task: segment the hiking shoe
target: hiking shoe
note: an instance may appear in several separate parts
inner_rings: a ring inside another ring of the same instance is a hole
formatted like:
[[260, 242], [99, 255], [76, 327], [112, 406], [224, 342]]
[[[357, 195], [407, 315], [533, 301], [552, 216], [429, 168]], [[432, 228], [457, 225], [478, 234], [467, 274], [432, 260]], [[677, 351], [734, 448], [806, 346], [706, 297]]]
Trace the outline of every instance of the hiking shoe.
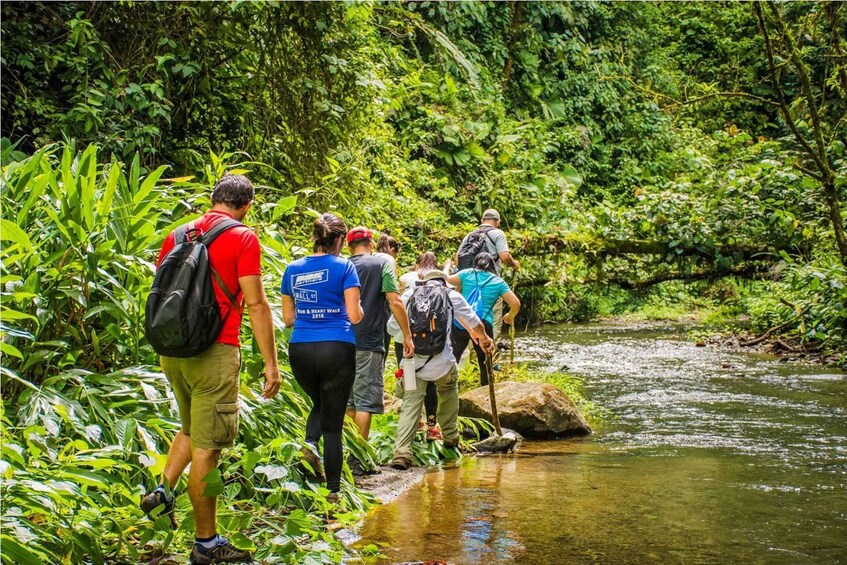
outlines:
[[373, 475], [381, 473], [379, 469], [366, 467], [363, 463], [353, 456], [349, 456], [347, 463], [352, 475], [356, 477], [360, 477]]
[[398, 470], [406, 470], [412, 466], [412, 462], [410, 458], [405, 456], [395, 456], [391, 463], [391, 467]]
[[443, 435], [439, 425], [437, 423], [436, 425], [428, 428], [426, 434], [426, 440], [428, 441], [443, 440]]
[[459, 449], [459, 440], [457, 437], [456, 439], [450, 440], [444, 440], [443, 443], [443, 447], [446, 448]]
[[253, 561], [251, 552], [234, 547], [226, 538], [218, 535], [218, 544], [211, 548], [206, 548], [198, 543], [194, 543], [190, 556], [189, 563], [192, 565], [202, 565], [220, 563], [244, 563]]
[[[156, 489], [151, 492], [143, 496], [140, 503], [140, 507], [144, 513], [154, 519], [160, 516], [168, 516], [173, 530], [177, 529], [178, 525], [175, 515], [174, 509], [175, 505], [175, 498], [168, 499], [163, 491], [159, 489]], [[152, 516], [151, 514], [157, 507], [163, 507], [157, 516]]]
[[[308, 481], [321, 483], [326, 481], [322, 463], [320, 458], [313, 447], [308, 445], [301, 448], [302, 459], [298, 462], [298, 466], [305, 476]], [[307, 467], [304, 463], [309, 464]]]

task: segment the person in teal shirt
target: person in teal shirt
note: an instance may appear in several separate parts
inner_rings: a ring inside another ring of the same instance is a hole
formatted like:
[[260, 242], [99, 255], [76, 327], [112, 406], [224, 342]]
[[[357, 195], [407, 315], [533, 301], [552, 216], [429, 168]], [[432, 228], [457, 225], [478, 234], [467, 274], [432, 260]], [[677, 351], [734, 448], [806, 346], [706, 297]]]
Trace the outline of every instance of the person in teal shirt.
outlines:
[[[475, 257], [473, 268], [460, 271], [448, 278], [448, 282], [459, 290], [483, 322], [487, 335], [493, 339], [494, 306], [501, 297], [509, 306], [510, 310], [503, 318], [503, 324], [512, 324], [521, 306], [520, 300], [501, 277], [495, 274], [496, 267], [494, 258], [490, 253], [482, 252]], [[455, 358], [458, 363], [471, 340], [470, 334], [463, 328], [454, 327], [451, 336], [452, 347]], [[488, 383], [488, 372], [486, 367], [484, 351], [474, 341], [474, 346], [480, 369], [480, 384], [485, 387]]]

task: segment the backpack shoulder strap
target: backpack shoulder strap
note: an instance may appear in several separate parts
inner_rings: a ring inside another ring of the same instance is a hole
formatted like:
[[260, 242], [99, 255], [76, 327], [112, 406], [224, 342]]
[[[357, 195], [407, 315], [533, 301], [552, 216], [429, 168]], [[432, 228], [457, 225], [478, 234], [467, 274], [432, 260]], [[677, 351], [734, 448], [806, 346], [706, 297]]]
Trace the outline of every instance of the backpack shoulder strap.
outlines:
[[194, 230], [193, 226], [194, 222], [188, 222], [178, 227], [173, 231], [174, 237], [174, 246], [186, 242], [188, 239], [188, 233]]
[[[221, 234], [228, 230], [238, 226], [242, 226], [243, 224], [233, 219], [228, 218], [218, 222], [210, 229], [202, 235], [200, 239], [204, 245], [209, 246]], [[236, 297], [225, 284], [220, 276], [210, 265], [209, 268], [211, 273], [219, 287], [224, 293], [233, 307], [237, 309]]]
[[[497, 228], [488, 224], [485, 224], [477, 228], [477, 232], [478, 231], [483, 234], [494, 247], [496, 251], [496, 244], [492, 238], [490, 232]], [[494, 258], [499, 261], [499, 256]]]
[[227, 218], [218, 222], [201, 236], [201, 241], [208, 247], [221, 234], [228, 230], [238, 226], [243, 226], [242, 223], [230, 218]]

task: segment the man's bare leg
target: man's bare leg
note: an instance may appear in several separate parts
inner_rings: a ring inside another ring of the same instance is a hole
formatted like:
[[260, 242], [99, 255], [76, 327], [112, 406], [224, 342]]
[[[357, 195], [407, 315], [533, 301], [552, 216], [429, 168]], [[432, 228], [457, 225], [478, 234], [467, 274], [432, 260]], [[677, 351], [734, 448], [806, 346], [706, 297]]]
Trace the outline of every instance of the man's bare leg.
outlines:
[[195, 534], [197, 538], [210, 538], [216, 534], [216, 508], [217, 496], [202, 496], [207, 484], [203, 480], [208, 473], [217, 468], [221, 451], [194, 447], [191, 451], [191, 459], [192, 463], [189, 475], [188, 490], [195, 516]]

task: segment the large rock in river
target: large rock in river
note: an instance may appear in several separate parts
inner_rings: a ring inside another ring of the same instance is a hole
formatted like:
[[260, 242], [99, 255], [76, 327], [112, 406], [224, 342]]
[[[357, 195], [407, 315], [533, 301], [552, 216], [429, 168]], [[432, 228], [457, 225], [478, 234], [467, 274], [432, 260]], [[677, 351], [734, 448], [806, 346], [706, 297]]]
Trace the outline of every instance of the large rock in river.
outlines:
[[[555, 386], [544, 383], [518, 382], [505, 381], [495, 384], [495, 393], [501, 426], [513, 429], [526, 437], [543, 438], [589, 434], [591, 430], [584, 417], [568, 396]], [[489, 389], [486, 385], [469, 391], [460, 396], [459, 415], [467, 417], [476, 417], [491, 420]]]

